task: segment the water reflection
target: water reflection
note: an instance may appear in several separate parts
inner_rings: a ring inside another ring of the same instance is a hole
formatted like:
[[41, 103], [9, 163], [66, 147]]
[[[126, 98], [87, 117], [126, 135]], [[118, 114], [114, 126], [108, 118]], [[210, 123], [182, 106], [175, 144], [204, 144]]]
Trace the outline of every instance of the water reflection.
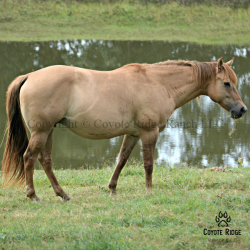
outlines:
[[[163, 42], [104, 41], [90, 40], [68, 40], [66, 41], [38, 42], [28, 43], [8, 42], [0, 43], [0, 54], [1, 96], [0, 113], [1, 117], [0, 134], [2, 138], [5, 125], [5, 93], [8, 85], [16, 76], [40, 69], [47, 66], [56, 64], [69, 65], [100, 70], [111, 70], [132, 62], [145, 63], [152, 63], [170, 59], [175, 60], [182, 59], [186, 60], [209, 61], [216, 60], [223, 55], [225, 61], [230, 60], [234, 55], [235, 59], [233, 67], [238, 77], [239, 83], [238, 89], [244, 103], [249, 107], [250, 80], [249, 55], [250, 47], [228, 46], [213, 46], [201, 45], [178, 42], [173, 43]], [[168, 126], [160, 136], [155, 154], [156, 159], [170, 163], [186, 162], [190, 165], [235, 165], [235, 159], [244, 157], [244, 166], [248, 166], [249, 160], [248, 130], [249, 116], [247, 112], [242, 122], [238, 124], [236, 131], [230, 139], [228, 134], [233, 125], [228, 113], [215, 104], [207, 97], [202, 97], [200, 109], [195, 99], [175, 112]], [[69, 131], [61, 128], [56, 128], [54, 135], [53, 161], [56, 168], [76, 168], [90, 164], [100, 167], [104, 159], [115, 160], [122, 142], [122, 138], [114, 138], [110, 140], [103, 140], [95, 141], [80, 138]], [[141, 154], [140, 145], [138, 143], [131, 156], [140, 159]], [[2, 156], [3, 150], [2, 146], [0, 152]]]

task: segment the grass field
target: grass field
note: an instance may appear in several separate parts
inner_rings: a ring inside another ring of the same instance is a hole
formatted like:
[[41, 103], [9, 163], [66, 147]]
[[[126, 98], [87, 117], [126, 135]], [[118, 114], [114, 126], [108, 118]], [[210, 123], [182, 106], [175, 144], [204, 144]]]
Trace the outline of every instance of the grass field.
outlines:
[[[131, 161], [122, 173], [118, 187], [118, 194], [114, 197], [110, 197], [107, 183], [114, 169], [107, 166], [103, 169], [95, 170], [56, 170], [56, 175], [66, 192], [70, 194], [72, 198], [69, 202], [62, 202], [59, 198], [54, 196], [53, 191], [43, 171], [39, 170], [35, 171], [35, 181], [36, 191], [42, 202], [38, 203], [33, 203], [25, 197], [25, 189], [0, 189], [0, 249], [214, 249], [250, 249], [250, 230], [249, 225], [250, 211], [249, 170], [244, 168], [228, 169], [224, 172], [207, 169], [187, 168], [178, 167], [172, 168], [156, 165], [153, 177], [154, 187], [150, 194], [146, 194], [144, 188], [144, 171], [141, 163]], [[215, 219], [220, 211], [225, 212], [230, 216], [229, 230], [241, 230], [241, 235], [203, 235], [204, 229], [210, 230], [225, 229], [217, 226]]]
[[40, 1], [30, 0], [26, 1], [12, 0], [2, 0], [0, 3], [0, 41], [39, 41], [65, 39], [92, 39], [115, 40], [156, 40], [179, 41], [187, 41], [208, 44], [227, 44], [250, 45], [250, 13], [249, 8], [242, 8], [234, 9], [226, 6], [195, 4], [186, 6], [175, 3], [159, 4], [144, 4], [136, 2], [132, 3], [125, 2], [103, 3], [88, 3], [69, 1]]

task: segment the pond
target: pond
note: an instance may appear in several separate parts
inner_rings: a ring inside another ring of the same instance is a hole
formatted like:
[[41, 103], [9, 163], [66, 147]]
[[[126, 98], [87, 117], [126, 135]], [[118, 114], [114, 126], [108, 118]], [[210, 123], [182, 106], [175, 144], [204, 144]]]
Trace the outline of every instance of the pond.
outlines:
[[[135, 41], [109, 41], [87, 40], [63, 40], [59, 41], [25, 43], [17, 42], [0, 42], [0, 72], [1, 80], [0, 85], [1, 93], [0, 114], [1, 118], [0, 129], [0, 137], [3, 137], [6, 119], [5, 106], [5, 94], [8, 86], [15, 77], [48, 66], [57, 64], [64, 65], [70, 65], [99, 70], [111, 70], [129, 63], [153, 63], [168, 60], [179, 60], [214, 61], [223, 56], [225, 62], [235, 57], [233, 68], [238, 77], [238, 90], [244, 103], [250, 108], [249, 98], [250, 94], [250, 67], [249, 59], [250, 47], [243, 47], [235, 45], [221, 46], [210, 46], [179, 42], [163, 42], [149, 41], [145, 42]], [[233, 167], [237, 165], [236, 160], [244, 158], [243, 166], [248, 167], [250, 158], [249, 151], [249, 136], [248, 128], [250, 121], [248, 112], [237, 126], [237, 130], [230, 139], [228, 135], [234, 123], [229, 114], [218, 105], [212, 102], [209, 97], [202, 96], [200, 108], [196, 99], [177, 109], [165, 130], [160, 134], [155, 153], [156, 160], [170, 166], [184, 164], [198, 167], [211, 165], [216, 166], [223, 166], [227, 165]], [[92, 166], [100, 169], [104, 160], [109, 160], [114, 165], [124, 136], [106, 140], [90, 140], [79, 137], [66, 129], [60, 127], [55, 129], [54, 135], [53, 160], [54, 168], [76, 168]], [[137, 144], [130, 157], [142, 160], [141, 144]], [[4, 150], [4, 143], [0, 150], [1, 158]]]

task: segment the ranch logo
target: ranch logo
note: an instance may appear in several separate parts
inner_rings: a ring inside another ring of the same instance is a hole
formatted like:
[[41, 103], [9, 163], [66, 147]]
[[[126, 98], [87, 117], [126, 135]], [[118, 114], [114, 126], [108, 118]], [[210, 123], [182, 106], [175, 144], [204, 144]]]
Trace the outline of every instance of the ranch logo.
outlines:
[[218, 215], [215, 216], [215, 222], [216, 222], [218, 227], [227, 227], [223, 230], [224, 229], [210, 229], [204, 228], [203, 230], [203, 234], [206, 235], [212, 236], [217, 235], [241, 235], [241, 230], [231, 229], [227, 228], [230, 227], [229, 222], [231, 221], [231, 217], [229, 215], [226, 211], [224, 213], [220, 211]]
[[229, 227], [229, 224], [228, 224], [231, 220], [230, 215], [229, 217], [227, 213], [225, 210], [224, 215], [220, 210], [218, 217], [216, 216], [215, 220], [218, 224], [219, 227]]

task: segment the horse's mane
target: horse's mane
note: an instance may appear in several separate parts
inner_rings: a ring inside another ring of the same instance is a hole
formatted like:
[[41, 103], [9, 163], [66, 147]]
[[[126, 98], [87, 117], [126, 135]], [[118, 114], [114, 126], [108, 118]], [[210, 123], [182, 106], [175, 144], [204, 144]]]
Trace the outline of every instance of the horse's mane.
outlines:
[[[203, 84], [209, 80], [213, 80], [216, 76], [216, 72], [217, 62], [206, 62], [188, 61], [180, 60], [176, 61], [172, 60], [168, 60], [168, 61], [161, 62], [153, 64], [151, 65], [154, 66], [165, 66], [169, 65], [184, 66], [188, 66], [193, 68], [193, 75], [197, 81], [198, 81], [202, 84]], [[229, 77], [233, 83], [237, 85], [237, 78], [234, 72], [228, 64], [225, 63], [221, 66], [224, 68], [225, 72], [225, 77]]]

